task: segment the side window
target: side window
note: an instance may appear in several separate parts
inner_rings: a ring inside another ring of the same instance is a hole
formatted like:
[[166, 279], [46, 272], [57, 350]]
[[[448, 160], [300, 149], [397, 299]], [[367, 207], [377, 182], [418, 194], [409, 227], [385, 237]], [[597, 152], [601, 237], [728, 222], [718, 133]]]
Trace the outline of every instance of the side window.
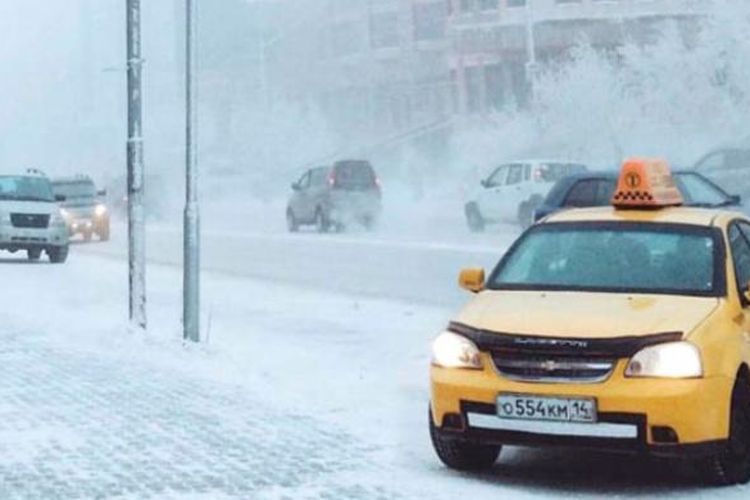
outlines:
[[724, 167], [725, 161], [725, 152], [715, 152], [704, 158], [696, 165], [696, 170], [709, 171], [716, 170]]
[[299, 185], [301, 189], [305, 189], [309, 188], [310, 184], [311, 172], [309, 171], [304, 174], [303, 175], [298, 182], [298, 186]]
[[508, 166], [502, 166], [498, 167], [488, 180], [489, 186], [500, 186], [505, 185], [505, 181], [507, 176]]
[[580, 180], [570, 190], [562, 206], [571, 207], [587, 207], [594, 206], [595, 203], [598, 185], [598, 181], [594, 180]]
[[616, 181], [610, 180], [598, 180], [597, 183], [597, 187], [595, 201], [595, 206], [606, 206], [610, 205], [614, 192], [616, 188]]
[[736, 277], [738, 282], [737, 284], [740, 289], [744, 288], [750, 281], [750, 245], [745, 237], [740, 230], [738, 224], [733, 224], [730, 228], [728, 233]]
[[510, 166], [507, 181], [507, 185], [511, 185], [520, 183], [523, 179], [524, 171], [524, 165], [520, 164], [515, 164]]
[[311, 172], [311, 185], [317, 188], [322, 186], [326, 184], [328, 175], [328, 170], [324, 168], [317, 168]]

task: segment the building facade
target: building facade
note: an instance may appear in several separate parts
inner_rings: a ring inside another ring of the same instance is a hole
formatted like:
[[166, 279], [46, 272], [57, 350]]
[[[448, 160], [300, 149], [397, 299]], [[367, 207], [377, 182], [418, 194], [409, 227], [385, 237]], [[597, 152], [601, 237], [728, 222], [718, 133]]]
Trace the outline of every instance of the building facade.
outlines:
[[457, 113], [472, 114], [501, 109], [506, 106], [525, 105], [529, 96], [529, 77], [536, 65], [552, 60], [563, 58], [570, 49], [582, 40], [586, 40], [595, 47], [605, 50], [617, 47], [627, 41], [646, 44], [658, 37], [659, 25], [666, 20], [673, 20], [686, 33], [695, 29], [695, 22], [708, 2], [698, 0], [448, 0], [448, 19], [446, 31], [450, 40], [447, 62], [452, 84], [456, 91]]

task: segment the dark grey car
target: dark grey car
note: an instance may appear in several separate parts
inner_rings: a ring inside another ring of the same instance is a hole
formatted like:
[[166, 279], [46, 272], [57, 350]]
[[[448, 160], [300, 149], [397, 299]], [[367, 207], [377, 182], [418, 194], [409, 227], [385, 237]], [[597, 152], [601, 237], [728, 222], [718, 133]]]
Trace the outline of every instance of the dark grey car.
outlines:
[[305, 172], [298, 181], [292, 184], [293, 193], [288, 202], [286, 216], [288, 229], [293, 232], [298, 230], [301, 225], [314, 225], [320, 233], [332, 229], [341, 230], [353, 224], [360, 224], [368, 229], [372, 229], [378, 221], [381, 210], [381, 191], [378, 177], [369, 162], [362, 160], [345, 160], [336, 162], [331, 166], [324, 166], [313, 168]]
[[54, 179], [52, 183], [54, 194], [65, 197], [65, 202], [61, 203], [62, 212], [68, 226], [71, 236], [81, 234], [86, 241], [90, 241], [95, 233], [101, 241], [108, 241], [110, 237], [110, 217], [109, 210], [105, 202], [106, 190], [97, 191], [94, 182], [88, 177], [82, 176]]

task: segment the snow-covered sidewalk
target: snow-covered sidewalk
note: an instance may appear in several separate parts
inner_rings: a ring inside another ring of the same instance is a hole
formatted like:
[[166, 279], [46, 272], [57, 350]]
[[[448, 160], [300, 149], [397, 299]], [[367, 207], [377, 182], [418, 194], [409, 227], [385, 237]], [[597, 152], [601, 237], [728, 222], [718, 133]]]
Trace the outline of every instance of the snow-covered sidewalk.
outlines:
[[[0, 261], [5, 286], [0, 287], [0, 453], [0, 498], [290, 498], [364, 499], [369, 498], [547, 498], [561, 496], [599, 498], [603, 495], [701, 497], [711, 492], [698, 487], [665, 462], [568, 450], [554, 451], [503, 450], [499, 465], [487, 474], [460, 474], [441, 467], [430, 447], [427, 431], [429, 341], [453, 313], [453, 309], [283, 285], [222, 274], [204, 274], [204, 334], [208, 334], [208, 345], [184, 346], [179, 338], [181, 269], [171, 266], [148, 266], [150, 326], [148, 337], [128, 332], [124, 322], [127, 304], [126, 262], [112, 257], [101, 257], [77, 247], [66, 266]], [[750, 490], [746, 487], [721, 490], [723, 498], [745, 498]]]

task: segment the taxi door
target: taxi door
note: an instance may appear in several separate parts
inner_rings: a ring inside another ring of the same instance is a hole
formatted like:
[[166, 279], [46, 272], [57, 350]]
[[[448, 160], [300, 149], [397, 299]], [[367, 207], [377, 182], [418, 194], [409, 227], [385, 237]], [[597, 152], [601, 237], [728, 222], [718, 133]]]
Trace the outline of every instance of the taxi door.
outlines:
[[732, 257], [737, 283], [728, 283], [727, 286], [737, 286], [738, 292], [743, 310], [742, 314], [736, 318], [742, 325], [742, 356], [745, 361], [750, 361], [750, 302], [744, 297], [744, 293], [748, 288], [748, 284], [750, 284], [750, 223], [739, 220], [730, 224], [728, 231], [728, 235]]

